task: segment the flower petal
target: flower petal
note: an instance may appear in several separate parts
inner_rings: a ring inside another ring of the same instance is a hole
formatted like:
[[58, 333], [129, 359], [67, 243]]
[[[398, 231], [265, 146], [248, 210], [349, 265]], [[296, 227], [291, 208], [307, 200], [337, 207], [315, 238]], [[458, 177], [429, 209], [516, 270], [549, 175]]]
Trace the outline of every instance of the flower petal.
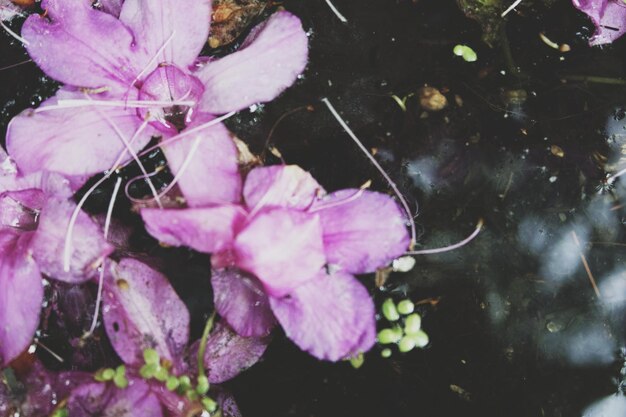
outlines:
[[224, 249], [231, 245], [234, 238], [235, 229], [239, 227], [245, 218], [245, 212], [238, 206], [227, 205], [214, 207], [191, 209], [141, 209], [141, 214], [149, 233], [161, 242], [174, 246], [188, 246], [200, 252], [213, 253]]
[[589, 16], [596, 27], [596, 31], [594, 35], [590, 40], [590, 45], [598, 45], [611, 43], [626, 33], [626, 5], [623, 1], [599, 0], [573, 0], [574, 6]]
[[76, 207], [75, 203], [63, 197], [51, 196], [46, 200], [39, 217], [39, 224], [31, 242], [31, 249], [34, 257], [42, 273], [59, 280], [70, 283], [76, 283], [83, 282], [93, 277], [101, 261], [113, 251], [113, 247], [107, 243], [99, 226], [84, 212], [79, 211], [73, 230], [69, 272], [64, 270], [64, 260], [65, 242], [70, 220]]
[[77, 417], [110, 416], [121, 417], [163, 417], [163, 412], [157, 396], [151, 391], [150, 387], [145, 381], [135, 378], [129, 378], [129, 386], [123, 389], [119, 389], [112, 384], [98, 383], [85, 384], [73, 390], [67, 402], [68, 416]]
[[65, 84], [82, 87], [95, 88], [108, 87], [119, 91], [125, 87], [129, 87], [142, 67], [137, 67], [131, 46], [133, 41], [132, 33], [115, 16], [93, 9], [91, 0], [82, 0], [69, 2], [64, 0], [44, 0], [41, 7], [47, 12], [44, 17], [36, 14], [30, 15], [22, 27], [22, 35], [27, 41], [26, 47], [31, 57], [47, 75]]
[[119, 17], [122, 8], [123, 0], [100, 0], [97, 2], [101, 5], [101, 10], [114, 16], [115, 17]]
[[234, 247], [237, 266], [256, 275], [263, 284], [269, 295], [274, 296], [283, 296], [315, 275], [326, 262], [322, 238], [322, 230], [318, 216], [299, 211], [283, 208], [262, 209], [236, 237]]
[[275, 325], [276, 321], [270, 308], [268, 299], [257, 279], [235, 268], [213, 269], [211, 279], [214, 295], [214, 303], [217, 311], [239, 335], [246, 337], [254, 336], [258, 337], [268, 335]]
[[266, 349], [270, 340], [270, 337], [242, 337], [233, 331], [228, 325], [218, 322], [211, 333], [207, 340], [207, 345], [204, 357], [204, 365], [207, 370], [209, 382], [214, 383], [221, 383], [233, 378], [259, 361]]
[[162, 358], [169, 360], [179, 369], [183, 366], [182, 354], [188, 342], [189, 332], [189, 312], [168, 281], [163, 275], [137, 260], [126, 258], [110, 268], [111, 274], [106, 278], [103, 302], [103, 317], [106, 331], [114, 348], [122, 360], [128, 364], [138, 365], [143, 363], [142, 355], [145, 348], [155, 348]]
[[321, 271], [316, 277], [293, 291], [287, 298], [269, 298], [272, 309], [287, 336], [301, 348], [319, 359], [338, 361], [368, 350], [372, 347], [375, 341], [375, 314], [374, 305], [365, 287], [349, 274], [339, 272], [329, 276], [325, 271]]
[[295, 165], [262, 167], [251, 170], [247, 175], [243, 191], [245, 203], [251, 210], [266, 206], [286, 207], [303, 210], [309, 208], [318, 195], [324, 193], [322, 186], [307, 172]]
[[27, 251], [31, 234], [20, 234], [10, 231], [0, 231], [0, 369], [5, 366], [22, 352], [31, 342], [39, 323], [39, 318], [43, 296], [42, 280], [38, 267]]
[[44, 195], [43, 191], [36, 189], [26, 189], [28, 190], [15, 191], [0, 193], [0, 230], [11, 228], [16, 230], [29, 231], [36, 229], [38, 215], [44, 203]]
[[215, 61], [210, 62], [198, 71], [197, 75], [204, 83], [206, 88], [201, 107], [204, 111], [215, 114], [220, 114], [245, 108], [255, 103], [271, 101], [284, 90], [293, 84], [306, 65], [308, 57], [308, 40], [300, 21], [297, 17], [285, 11], [280, 11], [271, 16], [266, 22], [254, 28], [237, 52]]
[[211, 0], [190, 0], [183, 2], [179, 0], [125, 0], [120, 15], [120, 20], [128, 26], [134, 33], [137, 50], [142, 54], [142, 63], [145, 68], [143, 73], [147, 74], [159, 64], [165, 62], [184, 68], [192, 64], [199, 54], [208, 38], [211, 13]]
[[385, 194], [355, 189], [347, 189], [332, 193], [312, 206], [311, 211], [319, 214], [324, 234], [324, 244], [327, 258], [329, 263], [341, 266], [345, 271], [355, 274], [374, 272], [378, 268], [385, 266], [393, 259], [403, 254], [408, 248], [410, 239], [406, 225], [404, 213], [393, 199]]
[[[26, 174], [46, 170], [74, 176], [90, 175], [110, 169], [121, 153], [126, 150], [121, 134], [129, 142], [140, 128], [141, 122], [134, 110], [114, 107], [104, 107], [93, 105], [85, 105], [78, 108], [52, 108], [62, 100], [80, 99], [85, 101], [85, 96], [81, 93], [60, 89], [54, 97], [46, 101], [36, 110], [29, 109], [12, 119], [8, 127], [7, 136], [7, 147], [10, 154], [14, 158], [21, 173]], [[154, 131], [152, 127], [148, 126], [141, 130], [131, 145], [135, 152], [141, 149], [149, 142]], [[127, 155], [122, 162], [132, 159]]]
[[[216, 203], [235, 203], [240, 200], [241, 190], [241, 178], [238, 167], [238, 150], [227, 129], [223, 124], [219, 123], [199, 130], [178, 141], [171, 142], [162, 147], [168, 162], [169, 167], [174, 175], [178, 175], [177, 182], [189, 206], [196, 207]], [[193, 129], [211, 121], [212, 117], [205, 115], [199, 116], [186, 129]]]

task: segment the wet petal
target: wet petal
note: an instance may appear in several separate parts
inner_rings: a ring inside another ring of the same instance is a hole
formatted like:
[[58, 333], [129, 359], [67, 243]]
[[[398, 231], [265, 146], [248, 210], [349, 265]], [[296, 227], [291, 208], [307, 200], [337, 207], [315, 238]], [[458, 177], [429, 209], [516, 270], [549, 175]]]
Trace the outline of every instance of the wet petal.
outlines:
[[324, 199], [315, 203], [311, 210], [319, 215], [324, 233], [324, 244], [327, 258], [329, 263], [338, 265], [348, 272], [356, 274], [374, 272], [377, 268], [382, 267], [408, 250], [410, 239], [406, 225], [404, 213], [393, 199], [385, 194], [354, 189], [347, 189], [330, 194]]
[[270, 309], [269, 301], [257, 279], [235, 268], [213, 270], [211, 279], [214, 295], [214, 303], [217, 311], [239, 335], [246, 337], [268, 335], [276, 324], [274, 316]]
[[178, 0], [125, 0], [120, 15], [120, 20], [128, 26], [134, 33], [137, 50], [142, 54], [142, 65], [145, 69], [144, 74], [148, 73], [160, 63], [170, 63], [184, 68], [192, 64], [207, 41], [209, 31], [211, 12], [211, 0], [192, 0], [182, 3]]
[[39, 213], [44, 203], [44, 192], [37, 189], [28, 189], [20, 191], [6, 192], [0, 194], [0, 230], [7, 228], [11, 228], [17, 230], [30, 231], [36, 229]]
[[221, 383], [233, 378], [245, 370], [257, 363], [265, 351], [270, 340], [270, 337], [242, 337], [233, 331], [228, 325], [218, 322], [215, 326], [207, 340], [207, 345], [204, 357], [204, 365], [207, 370], [209, 381], [212, 383]]
[[[106, 107], [87, 105], [76, 108], [51, 108], [61, 100], [77, 99], [85, 101], [85, 96], [81, 93], [60, 89], [56, 96], [46, 101], [36, 110], [28, 109], [11, 120], [7, 133], [7, 149], [16, 162], [21, 173], [25, 174], [45, 170], [76, 176], [90, 175], [110, 169], [119, 156], [126, 148], [120, 134], [129, 142], [141, 126], [141, 122], [134, 109], [125, 109], [121, 107]], [[149, 142], [154, 130], [148, 125], [139, 134], [132, 143], [132, 148], [136, 151], [140, 150]], [[128, 154], [121, 162], [131, 160]], [[50, 111], [41, 111], [45, 107], [50, 107]]]
[[110, 268], [111, 274], [107, 277], [103, 301], [103, 317], [107, 333], [115, 350], [126, 364], [143, 364], [142, 354], [146, 348], [155, 348], [162, 358], [170, 360], [179, 369], [182, 365], [182, 353], [188, 342], [189, 332], [189, 312], [168, 281], [165, 276], [136, 260], [126, 258]]
[[17, 234], [11, 231], [0, 231], [0, 369], [26, 349], [31, 342], [39, 323], [39, 318], [43, 296], [42, 279], [38, 268], [28, 251], [28, 246], [31, 234]]
[[617, 1], [605, 0], [573, 0], [574, 6], [589, 16], [596, 27], [596, 31], [594, 35], [590, 40], [590, 45], [599, 45], [613, 42], [626, 33], [626, 5], [621, 0]]
[[101, 10], [114, 16], [119, 17], [122, 8], [123, 0], [97, 0], [101, 7]]
[[289, 296], [282, 298], [270, 298], [270, 302], [275, 315], [287, 334], [299, 347], [320, 359], [337, 361], [368, 350], [372, 347], [375, 341], [375, 313], [373, 303], [366, 289], [353, 276], [340, 272], [328, 276], [324, 270], [313, 279], [293, 291]]
[[243, 191], [245, 203], [251, 209], [257, 209], [263, 206], [270, 206], [287, 207], [297, 209], [308, 209], [318, 194], [324, 193], [322, 186], [307, 172], [295, 165], [279, 166], [262, 167], [251, 170], [247, 176]]
[[[239, 173], [237, 148], [224, 124], [219, 123], [202, 129], [196, 133], [192, 133], [178, 141], [172, 142], [162, 147], [168, 162], [169, 167], [174, 175], [179, 175], [177, 183], [186, 199], [188, 205], [193, 207], [202, 206], [214, 203], [235, 203], [240, 200], [241, 192], [241, 177]], [[213, 118], [203, 114], [186, 128], [192, 129], [210, 121]]]
[[163, 243], [174, 246], [188, 246], [201, 252], [212, 253], [225, 249], [232, 244], [235, 231], [245, 219], [245, 212], [238, 206], [229, 205], [192, 209], [141, 209], [141, 214], [149, 233]]
[[93, 88], [107, 87], [118, 90], [130, 84], [140, 70], [132, 51], [131, 45], [133, 41], [132, 33], [115, 17], [107, 13], [93, 9], [91, 0], [82, 0], [69, 2], [64, 0], [47, 0], [42, 2], [42, 8], [47, 11], [45, 17], [36, 14], [30, 15], [22, 27], [22, 35], [28, 42], [26, 47], [31, 57], [47, 75], [63, 83], [74, 86]]
[[73, 390], [67, 404], [68, 415], [74, 417], [112, 416], [119, 417], [158, 417], [163, 416], [162, 408], [156, 395], [152, 393], [149, 384], [139, 379], [129, 378], [129, 386], [121, 390], [111, 384], [97, 383], [87, 384]]
[[238, 235], [235, 241], [236, 265], [241, 268], [257, 276], [263, 284], [269, 295], [276, 296], [284, 295], [305, 282], [315, 275], [326, 262], [322, 238], [322, 230], [318, 216], [290, 209], [275, 208], [261, 210]]
[[271, 16], [266, 22], [254, 28], [237, 52], [215, 61], [210, 62], [198, 71], [197, 75], [204, 83], [206, 88], [201, 107], [204, 111], [215, 114], [220, 114], [245, 108], [255, 103], [271, 101], [294, 82], [299, 74], [304, 70], [308, 57], [308, 40], [300, 21], [297, 17], [285, 11], [280, 11]]
[[70, 220], [76, 206], [74, 202], [62, 197], [53, 196], [48, 198], [41, 211], [39, 218], [39, 224], [31, 242], [31, 249], [34, 257], [42, 272], [51, 277], [65, 282], [74, 283], [83, 282], [93, 277], [102, 260], [113, 251], [113, 247], [107, 243], [99, 226], [83, 211], [79, 212], [73, 229], [72, 248], [69, 271], [64, 271], [64, 253], [66, 236]]

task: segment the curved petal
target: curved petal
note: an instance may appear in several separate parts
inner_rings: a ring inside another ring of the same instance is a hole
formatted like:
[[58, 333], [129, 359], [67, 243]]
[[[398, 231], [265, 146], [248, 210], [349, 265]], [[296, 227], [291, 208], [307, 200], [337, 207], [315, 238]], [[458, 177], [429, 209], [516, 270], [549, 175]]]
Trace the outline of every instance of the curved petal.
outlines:
[[590, 40], [590, 45], [599, 45], [613, 42], [626, 33], [626, 5], [621, 1], [599, 0], [573, 0], [574, 6], [589, 16], [596, 27], [596, 31], [594, 35]]
[[161, 357], [170, 361], [179, 369], [184, 366], [182, 353], [188, 343], [189, 331], [189, 312], [168, 281], [163, 275], [137, 260], [125, 258], [111, 268], [111, 275], [107, 278], [103, 301], [103, 317], [106, 331], [116, 352], [125, 363], [138, 365], [143, 363], [143, 351], [147, 348], [155, 348]]
[[330, 194], [325, 198], [317, 202], [312, 206], [311, 211], [319, 214], [324, 234], [324, 245], [327, 258], [329, 263], [338, 265], [348, 272], [355, 274], [373, 272], [378, 268], [387, 265], [390, 261], [404, 253], [408, 248], [410, 239], [406, 225], [404, 213], [393, 199], [385, 194], [355, 189], [347, 189]]
[[42, 279], [38, 268], [28, 251], [28, 246], [31, 235], [25, 234], [19, 235], [11, 231], [0, 231], [0, 368], [2, 368], [21, 353], [31, 342], [39, 323], [39, 318], [43, 297]]
[[207, 340], [207, 345], [204, 357], [204, 365], [207, 371], [209, 382], [214, 383], [221, 383], [233, 378], [259, 361], [266, 349], [270, 340], [270, 337], [242, 337], [236, 333], [228, 326], [218, 321]]
[[120, 21], [110, 14], [93, 9], [91, 0], [81, 0], [69, 2], [64, 0], [44, 0], [41, 7], [47, 11], [45, 17], [34, 14], [27, 19], [22, 28], [22, 35], [27, 41], [26, 47], [31, 57], [47, 75], [65, 84], [96, 89], [106, 87], [119, 91], [130, 86], [137, 73], [141, 70], [137, 63], [131, 47], [133, 40], [132, 34]]
[[270, 308], [268, 299], [257, 279], [235, 268], [228, 268], [217, 270], [213, 269], [211, 279], [214, 295], [214, 304], [217, 311], [239, 335], [246, 337], [258, 337], [268, 335], [275, 325], [276, 321]]
[[0, 230], [10, 228], [15, 230], [30, 231], [36, 229], [38, 215], [44, 203], [44, 195], [43, 191], [36, 189], [26, 189], [28, 190], [15, 191], [0, 193]]
[[258, 209], [264, 206], [272, 206], [285, 207], [304, 210], [310, 207], [316, 197], [324, 193], [322, 186], [307, 172], [295, 165], [277, 165], [279, 166], [261, 167], [251, 170], [247, 175], [243, 191], [245, 203], [249, 209]]
[[119, 17], [122, 8], [123, 0], [99, 0], [98, 3], [100, 4], [101, 10], [114, 16], [115, 17]]
[[322, 270], [316, 277], [293, 291], [287, 298], [269, 298], [272, 309], [287, 336], [301, 348], [318, 358], [333, 361], [344, 359], [369, 350], [375, 342], [375, 311], [373, 302], [365, 288], [351, 275], [340, 272], [330, 275]]
[[308, 40], [300, 21], [297, 17], [285, 11], [280, 11], [271, 16], [267, 21], [254, 29], [237, 52], [215, 61], [210, 62], [202, 68], [196, 74], [205, 85], [206, 90], [201, 103], [201, 109], [209, 113], [220, 114], [245, 108], [255, 103], [271, 101], [284, 90], [293, 84], [306, 65], [308, 57]]
[[[85, 96], [81, 93], [60, 89], [54, 97], [46, 101], [36, 110], [28, 109], [12, 119], [8, 127], [7, 136], [7, 147], [10, 154], [14, 158], [21, 173], [26, 174], [44, 170], [52, 171], [75, 176], [92, 175], [110, 169], [119, 156], [126, 149], [121, 134], [129, 142], [138, 131], [131, 147], [136, 151], [140, 150], [149, 142], [154, 131], [149, 125], [140, 131], [141, 122], [134, 109], [125, 109], [121, 107], [108, 107], [85, 104], [74, 108], [53, 108], [59, 105], [59, 100], [86, 100]], [[131, 160], [128, 154], [121, 162]]]
[[112, 416], [119, 417], [163, 417], [163, 411], [157, 396], [152, 392], [149, 385], [143, 380], [136, 378], [129, 378], [129, 386], [123, 389], [119, 389], [112, 384], [98, 383], [85, 384], [73, 390], [67, 402], [68, 415], [74, 417]]
[[120, 15], [120, 21], [124, 23], [134, 32], [137, 51], [142, 54], [142, 64], [144, 74], [148, 73], [160, 63], [170, 63], [184, 68], [192, 64], [199, 54], [208, 38], [211, 13], [211, 0], [158, 0], [125, 0]]
[[47, 199], [41, 211], [39, 218], [39, 224], [33, 236], [31, 243], [31, 249], [34, 257], [43, 273], [58, 280], [71, 283], [83, 282], [93, 277], [102, 260], [113, 251], [113, 247], [107, 243], [99, 226], [84, 212], [79, 212], [73, 230], [69, 272], [64, 270], [64, 255], [66, 235], [71, 217], [76, 207], [75, 203], [62, 197], [52, 197]]
[[189, 206], [196, 207], [216, 203], [235, 203], [240, 200], [241, 192], [241, 179], [238, 166], [238, 150], [228, 131], [224, 125], [220, 123], [203, 128], [199, 127], [211, 121], [212, 117], [203, 114], [186, 128], [199, 130], [177, 141], [171, 142], [162, 147], [170, 169], [177, 178], [177, 182]]
[[318, 217], [304, 212], [282, 208], [275, 208], [261, 210], [236, 237], [234, 248], [237, 266], [257, 276], [270, 296], [280, 296], [284, 295], [313, 277], [326, 262], [322, 238], [322, 230]]
[[144, 209], [140, 211], [147, 229], [150, 234], [161, 242], [174, 246], [188, 246], [200, 252], [213, 253], [227, 248], [233, 243], [235, 231], [245, 221], [245, 212], [238, 206], [228, 205], [205, 208], [189, 209]]

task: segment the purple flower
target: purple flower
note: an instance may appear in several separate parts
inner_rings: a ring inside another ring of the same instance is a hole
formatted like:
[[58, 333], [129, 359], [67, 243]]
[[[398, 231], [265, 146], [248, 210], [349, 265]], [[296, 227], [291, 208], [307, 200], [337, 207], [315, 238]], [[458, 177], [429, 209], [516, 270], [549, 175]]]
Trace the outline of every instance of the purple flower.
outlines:
[[596, 31], [594, 35], [590, 40], [590, 45], [598, 45], [611, 43], [626, 33], [626, 4], [621, 0], [573, 0], [574, 6], [589, 16], [596, 27]]
[[64, 269], [61, 255], [67, 227], [76, 205], [70, 200], [72, 193], [69, 181], [55, 174], [38, 173], [27, 177], [18, 177], [14, 166], [4, 152], [0, 151], [1, 170], [0, 175], [0, 367], [4, 366], [22, 352], [30, 343], [39, 323], [39, 316], [43, 298], [42, 275], [72, 283], [84, 282], [92, 277], [98, 265], [112, 250], [103, 237], [98, 226], [83, 212], [78, 213], [73, 241], [76, 249], [72, 254], [68, 271]]
[[213, 275], [212, 280], [217, 310], [241, 336], [259, 336], [268, 334], [277, 320], [295, 343], [318, 358], [336, 361], [367, 350], [373, 345], [375, 337], [374, 306], [368, 292], [352, 275], [373, 272], [406, 251], [409, 243], [404, 215], [396, 203], [387, 195], [358, 189], [341, 190], [327, 195], [319, 184], [307, 173], [296, 166], [274, 166], [254, 169], [248, 174], [243, 191], [244, 205], [216, 205], [200, 208], [158, 210], [145, 208], [141, 213], [149, 232], [159, 240], [170, 245], [186, 245], [203, 252], [212, 253]]
[[[84, 176], [104, 171], [130, 159], [132, 154], [141, 149], [156, 135], [164, 139], [181, 138], [162, 145], [170, 167], [190, 205], [237, 201], [241, 186], [236, 164], [237, 150], [227, 130], [213, 115], [240, 110], [252, 104], [271, 100], [293, 83], [306, 64], [308, 51], [307, 37], [298, 18], [284, 11], [277, 12], [251, 32], [237, 52], [219, 59], [197, 59], [209, 34], [211, 7], [209, 0], [190, 0], [183, 3], [173, 0], [126, 0], [120, 8], [119, 18], [91, 7], [92, 0], [70, 2], [59, 0], [43, 0], [42, 7], [48, 11], [45, 16], [31, 15], [23, 25], [22, 34], [31, 57], [50, 76], [66, 85], [36, 110], [30, 109], [13, 119], [8, 129], [7, 146], [23, 172], [28, 173], [44, 169], [70, 175]], [[199, 186], [212, 188], [213, 193], [199, 192]]]

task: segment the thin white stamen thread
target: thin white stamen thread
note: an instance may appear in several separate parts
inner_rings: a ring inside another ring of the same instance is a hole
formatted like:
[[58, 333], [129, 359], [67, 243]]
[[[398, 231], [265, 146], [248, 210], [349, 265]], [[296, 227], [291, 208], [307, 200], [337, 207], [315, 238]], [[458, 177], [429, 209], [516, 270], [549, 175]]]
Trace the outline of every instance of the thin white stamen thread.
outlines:
[[[145, 203], [146, 200], [137, 198], [131, 196], [129, 190], [132, 185], [139, 180], [146, 180], [146, 176], [144, 174], [134, 177], [127, 181], [124, 189], [126, 197], [131, 201], [135, 203]], [[158, 167], [157, 169], [147, 174], [147, 177], [152, 177], [156, 175], [162, 171], [164, 167]]]
[[25, 45], [30, 45], [30, 42], [23, 38], [13, 31], [6, 25], [0, 20], [0, 24], [7, 33], [14, 38], [20, 42]]
[[[88, 190], [78, 202], [71, 216], [66, 233], [64, 244], [63, 263], [63, 268], [65, 272], [70, 272], [70, 267], [71, 255], [73, 251], [73, 246], [72, 242], [73, 236], [73, 232], [76, 221], [82, 207], [88, 198], [96, 188], [109, 178], [115, 172], [116, 168], [126, 156], [127, 149], [123, 149], [117, 159], [106, 174], [92, 186]], [[129, 145], [133, 143], [147, 125], [148, 121], [144, 121], [137, 130], [129, 142]]]
[[367, 188], [361, 188], [349, 196], [345, 198], [338, 201], [334, 201], [325, 205], [321, 205], [309, 210], [309, 213], [314, 213], [323, 210], [328, 209], [346, 204], [356, 200], [362, 196]]
[[68, 99], [64, 100], [58, 100], [57, 104], [47, 105], [34, 110], [34, 113], [40, 113], [54, 110], [95, 106], [104, 107], [138, 108], [147, 108], [167, 106], [193, 106], [197, 103], [194, 101], [159, 101], [137, 100], [122, 101], [114, 100], [95, 100], [91, 99], [87, 100], [77, 99]]
[[626, 172], [626, 168], [610, 176], [606, 179], [606, 183], [611, 184], [619, 177], [625, 174]]
[[345, 23], [349, 22], [348, 21], [339, 11], [332, 3], [330, 0], [326, 0], [327, 5], [328, 5], [333, 12], [339, 19], [341, 22]]
[[203, 129], [217, 124], [231, 117], [238, 112], [233, 111], [210, 121], [206, 123], [195, 127], [190, 129], [186, 129], [177, 135], [171, 137], [166, 140], [161, 140], [158, 144], [151, 147], [143, 151], [138, 154], [139, 156], [143, 156], [155, 150], [166, 146], [172, 143], [176, 142], [184, 137], [197, 132]]
[[135, 83], [139, 80], [152, 65], [158, 58], [159, 56], [164, 50], [167, 46], [172, 40], [176, 32], [172, 31], [171, 35], [168, 38], [149, 61], [146, 65], [135, 78], [128, 87], [129, 91], [133, 87]]
[[[104, 276], [106, 264], [106, 260], [103, 259], [100, 269], [97, 296], [94, 314], [90, 328], [81, 338], [85, 339], [91, 336], [96, 329], [102, 296]], [[104, 236], [105, 240], [108, 239], [108, 235], [115, 203], [121, 184], [122, 178], [118, 176], [108, 207], [104, 227]]]
[[200, 143], [204, 138], [198, 137], [193, 143], [191, 148], [179, 170], [176, 174], [171, 182], [165, 188], [158, 196], [161, 197], [171, 190], [180, 180], [181, 176], [184, 174], [196, 153]]
[[32, 59], [27, 59], [29, 60], [26, 60], [0, 68], [0, 71], [7, 70], [13, 68], [32, 62]]
[[451, 251], [459, 248], [465, 245], [474, 239], [480, 232], [483, 226], [484, 221], [480, 218], [475, 229], [467, 238], [455, 244], [448, 246], [440, 248], [412, 251], [406, 252], [405, 255], [416, 255], [437, 254]]
[[[162, 204], [158, 196], [158, 193], [152, 182], [149, 178], [146, 170], [143, 164], [140, 160], [136, 152], [132, 148], [129, 143], [129, 142], [121, 131], [108, 115], [99, 111], [99, 109], [96, 109], [99, 115], [105, 119], [113, 128], [117, 134], [123, 142], [127, 150], [130, 154], [139, 167], [143, 175], [147, 176], [146, 180], [151, 191], [156, 201], [159, 208], [163, 208]], [[149, 120], [144, 120], [141, 126], [146, 126]]]
[[411, 230], [411, 241], [410, 248], [416, 243], [416, 229], [412, 213], [406, 200], [395, 183], [365, 147], [334, 108], [327, 98], [323, 98], [322, 100], [332, 114], [341, 126], [357, 145], [362, 152], [364, 153], [385, 179], [393, 190], [403, 207], [407, 215], [407, 220], [409, 221]]
[[523, 0], [516, 0], [514, 3], [501, 14], [501, 17], [505, 17], [505, 16], [516, 8], [522, 1]]

